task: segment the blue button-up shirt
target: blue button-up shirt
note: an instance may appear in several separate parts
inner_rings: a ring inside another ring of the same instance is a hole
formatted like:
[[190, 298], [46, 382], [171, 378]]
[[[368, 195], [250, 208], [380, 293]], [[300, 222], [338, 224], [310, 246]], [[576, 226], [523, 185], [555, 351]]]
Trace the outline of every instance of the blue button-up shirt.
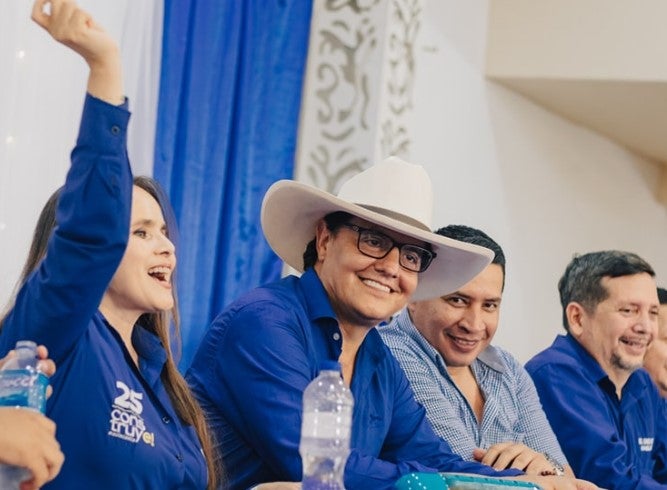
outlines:
[[571, 335], [557, 337], [551, 346], [537, 355], [525, 365], [534, 381], [544, 408], [566, 456], [577, 476], [591, 481], [604, 488], [613, 489], [664, 489], [667, 482], [667, 414], [664, 403], [647, 372], [641, 369], [634, 372], [623, 387], [620, 400], [616, 394], [616, 388], [599, 364]]
[[[337, 360], [341, 352], [342, 336], [332, 308], [323, 286], [315, 272], [311, 268], [300, 278], [290, 277], [252, 291], [229, 306], [214, 322], [205, 336], [186, 377], [208, 416], [223, 459], [230, 489], [243, 489], [258, 483], [277, 480], [300, 481], [302, 474], [301, 458], [298, 451], [301, 425], [302, 395], [309, 382], [316, 377], [322, 360]], [[417, 404], [401, 369], [374, 329], [368, 333], [357, 354], [351, 388], [355, 400], [350, 454], [345, 471], [345, 486], [350, 489], [389, 489], [401, 475], [414, 471], [445, 471], [474, 472], [490, 475], [515, 475], [521, 473], [513, 470], [499, 473], [484, 465], [464, 461], [434, 434], [425, 417], [424, 409]]]
[[5, 320], [0, 337], [0, 352], [7, 352], [17, 340], [28, 339], [47, 346], [58, 370], [51, 380], [53, 394], [47, 402], [46, 414], [57, 423], [56, 437], [66, 458], [60, 474], [43, 489], [161, 489], [206, 488], [207, 470], [195, 430], [180, 422], [160, 377], [167, 356], [157, 336], [136, 325], [131, 339], [139, 358], [137, 368], [119, 335], [106, 321], [98, 310], [99, 303], [123, 255], [128, 238], [132, 189], [132, 177], [126, 153], [125, 138], [129, 114], [126, 107], [116, 107], [87, 95], [77, 145], [72, 154], [72, 164], [59, 200], [56, 217], [58, 225], [49, 242], [46, 257], [18, 293], [15, 305]]
[[474, 460], [472, 452], [476, 448], [487, 448], [495, 444], [505, 442], [520, 442], [538, 452], [548, 454], [562, 465], [568, 464], [542, 408], [532, 380], [521, 364], [508, 351], [489, 345], [470, 365], [485, 401], [482, 420], [478, 421], [474, 411], [449, 374], [445, 361], [435, 348], [423, 337], [411, 321], [408, 311], [404, 309], [389, 325], [378, 329], [381, 336], [394, 355], [405, 372], [417, 400], [425, 407], [427, 415], [436, 433], [448, 442], [454, 451], [467, 460]]

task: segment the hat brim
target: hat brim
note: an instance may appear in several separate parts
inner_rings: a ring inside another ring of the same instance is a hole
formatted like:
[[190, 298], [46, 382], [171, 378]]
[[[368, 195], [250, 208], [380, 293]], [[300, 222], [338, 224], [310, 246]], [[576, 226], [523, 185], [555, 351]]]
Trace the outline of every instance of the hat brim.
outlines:
[[300, 182], [289, 180], [281, 180], [271, 186], [264, 197], [261, 214], [261, 223], [264, 234], [268, 242], [277, 255], [290, 266], [299, 271], [303, 272], [303, 254], [308, 243], [314, 239], [317, 222], [329, 213], [342, 211], [370, 222], [429, 244], [437, 255], [427, 270], [419, 274], [418, 286], [410, 300], [421, 300], [434, 298], [454, 292], [471, 280], [485, 268], [493, 259], [493, 252], [486, 248], [447, 238], [432, 232], [343, 200], [325, 191]]

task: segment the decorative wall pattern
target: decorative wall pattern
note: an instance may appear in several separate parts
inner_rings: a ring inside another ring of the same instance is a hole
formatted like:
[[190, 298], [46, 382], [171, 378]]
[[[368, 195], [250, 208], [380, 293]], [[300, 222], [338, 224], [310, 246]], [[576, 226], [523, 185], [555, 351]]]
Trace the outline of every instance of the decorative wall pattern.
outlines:
[[314, 3], [308, 62], [303, 96], [296, 178], [331, 192], [336, 192], [342, 182], [374, 162], [391, 154], [408, 158], [410, 143], [409, 114], [412, 109], [415, 40], [420, 26], [421, 0], [321, 0]]
[[385, 110], [381, 117], [380, 158], [390, 155], [397, 155], [409, 160], [409, 149], [411, 141], [409, 129], [409, 114], [412, 110], [412, 97], [414, 84], [415, 64], [415, 42], [420, 26], [421, 0], [391, 1], [388, 24], [389, 31], [388, 38], [388, 48], [386, 52], [387, 71], [384, 82], [387, 90], [385, 104], [381, 104]]

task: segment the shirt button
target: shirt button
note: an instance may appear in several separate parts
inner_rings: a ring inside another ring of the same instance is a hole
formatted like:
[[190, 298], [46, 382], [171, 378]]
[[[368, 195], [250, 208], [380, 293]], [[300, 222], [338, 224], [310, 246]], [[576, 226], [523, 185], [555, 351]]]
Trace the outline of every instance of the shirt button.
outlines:
[[171, 421], [170, 417], [166, 416], [165, 415], [162, 419], [162, 420], [165, 424], [169, 424]]
[[115, 125], [111, 127], [111, 133], [114, 135], [119, 135], [121, 131], [120, 127], [116, 125]]
[[337, 341], [341, 339], [340, 333], [336, 332], [333, 335], [333, 339]]
[[182, 454], [181, 455], [180, 453], [176, 455], [176, 457], [179, 462], [183, 462], [184, 458]]

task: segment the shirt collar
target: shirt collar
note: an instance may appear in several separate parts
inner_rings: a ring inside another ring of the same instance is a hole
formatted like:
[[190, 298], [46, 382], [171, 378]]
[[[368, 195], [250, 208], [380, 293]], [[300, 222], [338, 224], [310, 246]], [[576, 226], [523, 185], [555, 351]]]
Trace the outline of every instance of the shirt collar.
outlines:
[[409, 314], [408, 309], [404, 307], [396, 316], [394, 321], [397, 327], [410, 337], [414, 341], [419, 345], [424, 352], [430, 359], [433, 363], [445, 365], [444, 361], [439, 353], [421, 334], [417, 329], [411, 320]]
[[139, 357], [139, 369], [146, 380], [152, 385], [159, 377], [166, 362], [167, 358], [167, 354], [158, 336], [138, 324], [133, 328], [132, 335], [132, 344], [136, 351]]
[[336, 320], [336, 317], [325, 289], [317, 274], [313, 268], [308, 268], [302, 275], [298, 283], [301, 294], [304, 299], [309, 320], [314, 321], [326, 318]]
[[[616, 387], [613, 384], [607, 374], [598, 363], [573, 336], [568, 333], [566, 336], [558, 336], [554, 342], [554, 346], [570, 349], [573, 354], [579, 359], [581, 368], [590, 379], [602, 387], [604, 384], [608, 385], [605, 389], [611, 394], [615, 394]], [[637, 369], [631, 374], [621, 390], [621, 397], [626, 400], [630, 397], [641, 399], [645, 390], [648, 390], [650, 386], [650, 378], [642, 376], [643, 369]]]
[[566, 336], [559, 335], [554, 342], [554, 346], [560, 350], [564, 350], [572, 352], [580, 362], [579, 365], [589, 378], [597, 383], [601, 380], [608, 377], [607, 373], [602, 368], [599, 364], [573, 336], [569, 332]]
[[[334, 329], [339, 332], [338, 322], [325, 289], [319, 277], [313, 268], [308, 268], [301, 276], [298, 283], [302, 295], [304, 299], [309, 320], [317, 324], [322, 328]], [[361, 350], [371, 356], [372, 362], [377, 363], [386, 355], [386, 348], [375, 327], [368, 332], [364, 339]]]
[[488, 345], [486, 349], [479, 354], [476, 360], [477, 361], [484, 364], [488, 367], [502, 374], [505, 372], [506, 368], [505, 364], [497, 348], [492, 345]]

